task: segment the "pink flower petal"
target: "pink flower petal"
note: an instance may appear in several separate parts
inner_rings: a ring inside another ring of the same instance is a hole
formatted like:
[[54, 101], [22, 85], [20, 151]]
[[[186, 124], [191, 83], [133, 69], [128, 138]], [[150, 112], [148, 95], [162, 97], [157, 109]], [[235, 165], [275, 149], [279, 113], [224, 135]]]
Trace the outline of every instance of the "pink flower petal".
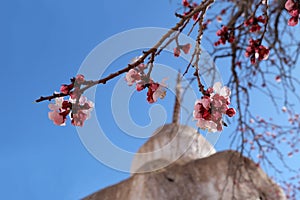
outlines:
[[296, 26], [298, 23], [298, 17], [291, 17], [288, 22], [288, 25], [291, 26]]
[[231, 90], [226, 86], [222, 87], [222, 89], [220, 91], [220, 95], [225, 97], [226, 98], [230, 96], [231, 94]]
[[222, 83], [220, 82], [216, 82], [213, 86], [213, 88], [214, 92], [219, 94], [222, 87]]
[[141, 79], [141, 77], [138, 72], [134, 69], [130, 69], [127, 73], [125, 79], [126, 80], [128, 85], [131, 86], [137, 81]]
[[285, 4], [285, 8], [289, 11], [292, 10], [295, 4], [293, 0], [287, 0]]
[[56, 111], [52, 111], [48, 113], [48, 116], [50, 120], [52, 120], [55, 125], [64, 126], [65, 124], [65, 118]]

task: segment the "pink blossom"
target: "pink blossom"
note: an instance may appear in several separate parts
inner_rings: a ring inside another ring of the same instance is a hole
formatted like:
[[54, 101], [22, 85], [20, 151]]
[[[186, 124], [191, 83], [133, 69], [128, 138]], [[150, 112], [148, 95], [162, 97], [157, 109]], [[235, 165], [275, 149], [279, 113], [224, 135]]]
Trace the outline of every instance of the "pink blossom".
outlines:
[[198, 20], [199, 12], [195, 13], [193, 16], [193, 20], [196, 21]]
[[222, 83], [218, 82], [216, 82], [213, 87], [214, 92], [220, 95], [221, 96], [222, 96], [226, 99], [228, 99], [229, 98], [231, 94], [231, 90], [226, 86], [223, 86], [222, 88]]
[[158, 98], [163, 99], [166, 95], [166, 91], [165, 87], [160, 84], [156, 91], [153, 93], [153, 98], [154, 102], [156, 102]]
[[220, 121], [222, 117], [222, 113], [218, 111], [214, 110], [212, 112], [212, 120], [216, 122], [216, 121]]
[[226, 115], [230, 116], [228, 117], [233, 117], [236, 113], [235, 109], [234, 108], [230, 108], [226, 111]]
[[137, 81], [141, 79], [141, 77], [137, 71], [138, 70], [132, 69], [130, 69], [127, 73], [125, 79], [126, 80], [128, 85], [131, 86]]
[[287, 0], [285, 6], [285, 7], [290, 15], [291, 17], [288, 22], [289, 27], [290, 26], [294, 26], [297, 25], [299, 20], [300, 14], [300, 6], [299, 6], [300, 4], [295, 2], [294, 0]]
[[80, 74], [77, 75], [75, 80], [76, 84], [80, 84], [79, 85], [84, 83], [85, 82], [85, 78], [84, 75]]
[[73, 89], [74, 85], [73, 83], [68, 85], [65, 84], [61, 85], [60, 90], [61, 93], [65, 94], [69, 94], [69, 92]]
[[63, 104], [64, 98], [62, 97], [58, 97], [60, 98], [55, 98], [55, 103], [53, 104], [49, 104], [48, 106], [50, 110], [59, 110], [62, 106], [62, 102]]
[[207, 90], [207, 91], [209, 95], [213, 93], [213, 91], [214, 91], [212, 87], [209, 87]]
[[206, 110], [210, 109], [210, 102], [211, 104], [210, 100], [211, 101], [209, 97], [207, 96], [205, 96], [199, 100], [198, 101], [198, 102], [196, 100], [196, 103], [198, 103], [202, 104], [203, 106]]
[[224, 99], [224, 97], [219, 95], [220, 94], [215, 94], [214, 96], [213, 94], [212, 101], [213, 107], [214, 109], [221, 108], [223, 104], [224, 100], [225, 100], [226, 103], [225, 97]]
[[249, 44], [247, 48], [246, 49], [245, 56], [250, 58], [251, 63], [254, 64], [256, 63], [256, 59], [260, 60], [258, 61], [265, 60], [269, 57], [269, 53], [270, 53], [269, 49], [264, 46], [259, 43], [261, 43], [260, 40], [253, 40], [252, 37], [249, 41]]
[[288, 25], [291, 26], [296, 26], [298, 23], [298, 17], [291, 17], [288, 22]]
[[181, 48], [177, 47], [175, 48], [174, 49], [174, 55], [175, 57], [179, 57], [181, 52], [180, 53], [180, 49]]
[[[82, 96], [81, 96], [79, 100], [78, 109], [80, 110], [87, 115], [87, 120], [90, 116], [90, 112], [93, 110], [94, 106], [94, 103], [91, 101], [86, 98], [88, 97]], [[76, 104], [76, 100], [72, 99], [70, 99], [70, 102], [74, 104], [75, 102]]]
[[281, 77], [282, 76], [278, 75], [275, 77], [275, 81], [279, 83], [280, 81], [281, 83]]
[[137, 83], [136, 86], [136, 90], [139, 91], [143, 91], [141, 90], [145, 89], [145, 84], [143, 83]]
[[221, 44], [226, 44], [226, 40], [227, 41], [230, 43], [232, 43], [234, 41], [234, 37], [229, 31], [227, 26], [223, 26], [221, 29], [216, 32], [217, 36], [219, 36], [220, 37], [218, 41], [213, 44], [216, 46], [217, 46]]
[[259, 23], [266, 24], [267, 20], [262, 16], [258, 16], [260, 17], [252, 17], [244, 22], [245, 27], [246, 26], [250, 26], [250, 32], [256, 32], [260, 31], [261, 27], [259, 24]]
[[[155, 90], [151, 89], [154, 87], [148, 87], [147, 97], [147, 101], [150, 103], [154, 103], [155, 102], [153, 98], [153, 93], [154, 93], [156, 89]], [[155, 83], [150, 84], [152, 85]], [[156, 82], [155, 84], [157, 84]], [[157, 87], [158, 89], [158, 86]]]
[[188, 7], [189, 5], [189, 4], [188, 0], [183, 0], [182, 3], [182, 4], [184, 7]]
[[69, 113], [72, 121], [72, 124], [76, 126], [82, 126], [85, 120], [89, 118], [91, 112], [94, 106], [94, 103], [90, 101], [85, 97], [81, 96], [79, 100], [70, 98], [69, 100], [64, 100], [63, 97], [57, 98], [55, 99], [55, 103], [48, 106], [51, 111], [48, 114], [49, 119], [51, 119], [55, 125], [59, 125], [61, 126], [65, 125], [66, 119]]
[[198, 119], [211, 120], [211, 114], [210, 107], [211, 101], [209, 97], [205, 96], [195, 102], [195, 103], [193, 115], [195, 119]]
[[50, 120], [52, 120], [55, 125], [64, 126], [65, 124], [66, 119], [66, 115], [62, 115], [61, 112], [61, 108], [64, 102], [63, 97], [60, 97], [55, 99], [55, 103], [53, 104], [49, 104], [48, 106], [51, 111], [47, 113]]
[[287, 0], [285, 4], [285, 7], [288, 11], [293, 9], [295, 5], [295, 2], [292, 0]]
[[298, 19], [299, 14], [299, 10], [298, 9], [294, 9], [290, 11], [289, 10], [289, 14], [293, 17], [297, 17]]
[[79, 87], [75, 87], [75, 88], [71, 93], [70, 91], [70, 96], [72, 99], [76, 99], [81, 95], [80, 88]]
[[55, 111], [48, 112], [48, 116], [50, 120], [52, 120], [55, 125], [64, 126], [65, 124], [66, 118], [63, 117], [58, 111], [54, 110]]
[[[147, 67], [144, 63], [140, 63], [137, 67], [137, 69], [138, 71], [142, 71]], [[136, 57], [132, 59], [131, 58], [130, 64], [133, 64], [137, 62], [142, 56], [138, 56], [140, 57]]]
[[82, 96], [81, 97], [79, 100], [79, 105], [80, 105], [82, 110], [85, 111], [91, 112], [92, 111], [94, 107], [94, 103], [91, 101], [86, 98], [88, 97]]
[[223, 88], [221, 82], [216, 82], [213, 87], [208, 89], [208, 94], [204, 96], [199, 100], [198, 99], [195, 103], [193, 115], [197, 122], [197, 126], [202, 129], [206, 129], [210, 132], [223, 131], [223, 122], [222, 118], [223, 114], [225, 114], [231, 117], [235, 115], [235, 111], [234, 108], [229, 108], [228, 106], [230, 103], [230, 98], [231, 92], [229, 88], [225, 86]]
[[143, 63], [140, 64], [136, 67], [140, 70], [138, 71], [142, 71], [145, 70], [147, 66]]
[[84, 123], [87, 118], [87, 114], [85, 113], [81, 110], [79, 110], [76, 114], [72, 114], [72, 119], [71, 123], [75, 126], [81, 126], [81, 128], [84, 124]]
[[265, 47], [262, 45], [260, 45], [256, 51], [256, 55], [255, 55], [258, 60], [264, 60], [268, 59], [269, 55], [269, 49]]
[[197, 121], [197, 126], [202, 129], [205, 130], [207, 129], [209, 132], [217, 132], [217, 125], [216, 123], [212, 121], [208, 121], [201, 118]]
[[223, 129], [223, 123], [222, 125], [223, 121], [222, 119], [216, 122], [217, 126], [217, 131], [221, 132]]
[[284, 105], [282, 108], [282, 112], [287, 112], [287, 109]]
[[62, 85], [61, 84], [60, 91], [60, 92], [64, 94], [68, 94], [69, 92], [69, 90], [68, 85], [64, 85], [66, 84]]
[[160, 83], [155, 83], [152, 81], [149, 83], [148, 88], [147, 96], [147, 100], [149, 103], [153, 103], [157, 101], [158, 97], [159, 98], [163, 99], [165, 97], [166, 93], [166, 89], [165, 80], [167, 79], [163, 79], [163, 81], [159, 84]]
[[227, 96], [221, 95], [217, 93], [211, 96], [212, 102], [214, 108], [225, 109], [227, 109], [227, 105], [229, 104], [229, 96]]
[[[79, 103], [77, 107], [76, 111], [71, 114], [71, 123], [75, 126], [83, 126], [85, 121], [90, 118], [90, 114], [94, 107], [94, 103], [93, 102], [88, 100], [86, 97], [82, 96], [81, 96], [79, 100]], [[77, 102], [72, 99], [69, 100], [73, 102], [73, 103]]]
[[189, 43], [186, 44], [181, 46], [181, 48], [185, 54], [188, 54], [191, 48], [191, 44]]

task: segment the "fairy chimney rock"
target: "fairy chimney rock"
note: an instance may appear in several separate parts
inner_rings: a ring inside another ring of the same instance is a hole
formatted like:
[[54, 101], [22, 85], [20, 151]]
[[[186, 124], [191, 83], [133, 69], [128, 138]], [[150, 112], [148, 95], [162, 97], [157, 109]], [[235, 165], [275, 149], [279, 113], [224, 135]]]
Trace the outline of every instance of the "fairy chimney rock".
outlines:
[[172, 123], [159, 128], [154, 133], [144, 145], [139, 149], [134, 158], [131, 167], [131, 174], [155, 171], [168, 166], [172, 164], [178, 164], [182, 165], [196, 159], [206, 157], [216, 152], [213, 146], [200, 134], [195, 129], [188, 126], [180, 125]]
[[266, 175], [254, 162], [234, 151], [226, 151], [216, 153], [208, 157], [193, 160], [183, 165], [177, 164], [172, 165], [163, 170], [145, 173], [134, 174], [128, 179], [90, 195], [83, 200], [137, 200], [135, 199], [152, 200], [196, 199], [211, 200], [229, 200], [233, 199], [242, 200], [286, 200], [283, 190]]

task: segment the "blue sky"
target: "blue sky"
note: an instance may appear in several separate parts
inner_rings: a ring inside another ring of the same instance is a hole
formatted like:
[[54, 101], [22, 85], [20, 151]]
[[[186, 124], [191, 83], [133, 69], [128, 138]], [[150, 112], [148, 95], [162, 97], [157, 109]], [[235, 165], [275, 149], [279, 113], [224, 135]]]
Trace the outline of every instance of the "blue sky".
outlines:
[[[177, 20], [173, 14], [177, 6], [175, 2], [157, 0], [145, 1], [136, 0], [122, 1], [103, 1], [91, 0], [87, 1], [29, 0], [16, 0], [2, 2], [0, 15], [2, 28], [1, 34], [1, 56], [3, 73], [0, 81], [3, 89], [1, 97], [2, 113], [0, 120], [2, 129], [0, 133], [0, 189], [1, 199], [79, 199], [99, 189], [118, 182], [128, 177], [128, 173], [120, 172], [103, 165], [90, 154], [81, 142], [76, 130], [73, 126], [60, 127], [54, 126], [47, 116], [48, 111], [47, 102], [36, 104], [32, 102], [41, 95], [47, 95], [58, 89], [61, 83], [68, 83], [69, 78], [75, 75], [83, 61], [95, 46], [114, 34], [134, 28], [145, 27], [159, 27], [168, 28], [174, 25]], [[100, 120], [109, 138], [117, 144], [134, 152], [146, 140], [138, 140], [120, 136], [120, 131], [113, 121], [108, 106], [110, 96], [106, 97], [100, 95], [110, 94], [110, 90], [115, 82], [113, 80], [106, 88], [98, 89], [96, 105]], [[141, 112], [142, 108], [148, 109], [147, 104], [140, 104], [137, 109], [135, 104], [131, 103], [134, 119], [141, 125], [149, 124], [148, 112]], [[165, 101], [171, 103], [165, 103], [168, 113], [172, 112], [173, 99], [171, 94]], [[217, 145], [218, 150], [228, 147], [228, 139], [222, 139]], [[138, 99], [145, 99], [145, 94], [133, 94]], [[120, 64], [128, 58], [118, 60], [115, 64]], [[169, 114], [166, 121], [170, 121]]]
[[82, 144], [73, 126], [60, 127], [54, 126], [47, 116], [48, 110], [48, 103], [34, 104], [34, 100], [41, 95], [46, 95], [59, 89], [60, 84], [68, 82], [69, 78], [75, 75], [84, 59], [95, 46], [112, 35], [128, 29], [146, 26], [170, 27], [174, 22], [175, 18], [172, 14], [174, 10], [167, 1], [140, 1], [136, 0], [130, 1], [90, 1], [17, 0], [1, 2], [1, 52], [3, 76], [1, 83], [4, 89], [1, 100], [2, 110], [6, 114], [1, 116], [1, 134], [0, 156], [1, 160], [0, 171], [0, 182], [1, 198], [10, 199], [77, 199], [85, 196], [103, 187], [110, 185], [126, 178], [128, 174], [113, 170], [103, 165], [91, 156]]

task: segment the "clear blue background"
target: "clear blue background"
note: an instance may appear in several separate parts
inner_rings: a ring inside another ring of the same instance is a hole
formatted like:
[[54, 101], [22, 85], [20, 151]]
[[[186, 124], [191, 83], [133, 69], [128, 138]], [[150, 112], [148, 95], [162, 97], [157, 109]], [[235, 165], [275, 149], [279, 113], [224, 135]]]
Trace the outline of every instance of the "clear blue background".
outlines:
[[[54, 126], [47, 116], [48, 112], [47, 102], [36, 104], [32, 102], [41, 95], [47, 95], [59, 88], [60, 84], [68, 82], [69, 77], [74, 76], [85, 57], [98, 44], [114, 34], [133, 28], [152, 26], [168, 28], [173, 26], [177, 21], [173, 13], [178, 6], [175, 1], [160, 0], [142, 1], [138, 0], [116, 1], [90, 0], [86, 1], [30, 0], [2, 1], [0, 7], [1, 33], [0, 42], [1, 68], [2, 72], [0, 82], [2, 87], [1, 96], [1, 112], [0, 121], [1, 125], [0, 138], [0, 199], [79, 199], [99, 189], [118, 182], [127, 178], [129, 174], [117, 171], [105, 166], [91, 156], [82, 144], [73, 126], [60, 127]], [[228, 138], [220, 140], [216, 148], [220, 150], [228, 147]], [[129, 142], [124, 145], [137, 151], [139, 146]], [[118, 127], [113, 127], [109, 130], [112, 134], [118, 134]], [[105, 124], [109, 126], [111, 122], [107, 120]], [[148, 123], [141, 120], [140, 123]], [[172, 112], [172, 108], [167, 111]]]

